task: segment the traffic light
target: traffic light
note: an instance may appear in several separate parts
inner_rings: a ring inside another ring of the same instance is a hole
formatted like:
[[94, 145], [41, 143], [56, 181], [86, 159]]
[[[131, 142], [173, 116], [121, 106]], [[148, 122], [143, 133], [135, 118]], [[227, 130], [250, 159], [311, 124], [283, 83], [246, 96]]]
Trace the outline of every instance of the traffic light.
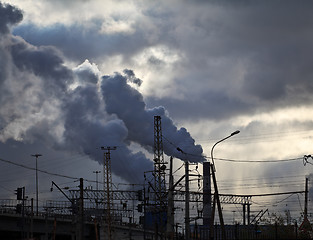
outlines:
[[16, 188], [18, 189], [14, 191], [17, 193], [15, 193], [17, 196], [17, 200], [23, 200], [23, 188]]
[[17, 204], [16, 207], [16, 213], [17, 213], [21, 214], [22, 212], [22, 204]]

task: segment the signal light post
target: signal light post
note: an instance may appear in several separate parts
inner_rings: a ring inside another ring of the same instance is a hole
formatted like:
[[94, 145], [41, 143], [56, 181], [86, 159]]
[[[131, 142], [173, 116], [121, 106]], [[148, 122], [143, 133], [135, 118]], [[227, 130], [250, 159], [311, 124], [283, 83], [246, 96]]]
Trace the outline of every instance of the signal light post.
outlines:
[[18, 188], [14, 191], [17, 193], [15, 193], [17, 196], [17, 200], [23, 200], [23, 188], [21, 187], [22, 188]]
[[17, 200], [22, 200], [22, 204], [18, 203], [16, 206], [16, 213], [21, 214], [22, 214], [22, 220], [20, 224], [21, 230], [21, 237], [23, 240], [26, 236], [25, 235], [24, 229], [25, 221], [25, 199], [26, 201], [25, 194], [25, 187], [20, 187], [15, 190], [17, 196]]

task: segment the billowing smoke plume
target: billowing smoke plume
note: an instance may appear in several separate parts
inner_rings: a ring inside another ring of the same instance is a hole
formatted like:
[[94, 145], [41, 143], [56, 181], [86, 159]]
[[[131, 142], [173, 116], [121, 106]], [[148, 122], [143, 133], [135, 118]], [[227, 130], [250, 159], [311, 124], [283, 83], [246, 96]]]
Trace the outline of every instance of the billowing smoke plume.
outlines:
[[[162, 133], [166, 139], [164, 142], [164, 150], [167, 155], [174, 156], [182, 159], [186, 159], [193, 161], [202, 161], [202, 149], [200, 145], [194, 145], [196, 144], [184, 127], [178, 130], [171, 119], [166, 114], [164, 107], [158, 107], [151, 109], [147, 109], [142, 96], [139, 92], [127, 84], [127, 78], [119, 74], [115, 74], [114, 76], [102, 76], [102, 83], [101, 87], [103, 98], [106, 104], [106, 111], [110, 114], [115, 114], [118, 118], [123, 120], [128, 130], [128, 135], [127, 139], [135, 142], [146, 148], [148, 150], [152, 150], [153, 142], [153, 130], [154, 132], [153, 120], [156, 115], [161, 116], [162, 122]], [[184, 153], [177, 150], [177, 148], [182, 149]]]
[[[26, 143], [40, 141], [54, 148], [84, 154], [97, 161], [102, 162], [95, 150], [102, 146], [118, 146], [116, 158], [112, 160], [112, 172], [128, 181], [133, 181], [132, 175], [142, 176], [143, 172], [153, 169], [152, 160], [147, 158], [145, 153], [132, 151], [131, 144], [135, 143], [151, 153], [153, 152], [154, 136], [154, 116], [159, 115], [162, 119], [162, 132], [167, 140], [163, 140], [165, 154], [193, 161], [202, 161], [202, 147], [196, 144], [185, 128], [177, 129], [163, 107], [147, 109], [140, 92], [128, 83], [135, 84], [139, 87], [142, 81], [136, 77], [134, 71], [127, 69], [122, 74], [117, 73], [111, 76], [102, 76], [96, 65], [92, 64], [87, 60], [80, 65], [73, 69], [66, 67], [61, 53], [53, 47], [36, 47], [11, 34], [8, 27], [21, 21], [22, 15], [19, 10], [9, 5], [0, 4], [0, 29], [1, 33], [0, 42], [0, 66], [1, 70], [0, 77], [0, 141], [5, 142], [12, 139]], [[178, 151], [177, 147], [183, 150], [186, 154]]]

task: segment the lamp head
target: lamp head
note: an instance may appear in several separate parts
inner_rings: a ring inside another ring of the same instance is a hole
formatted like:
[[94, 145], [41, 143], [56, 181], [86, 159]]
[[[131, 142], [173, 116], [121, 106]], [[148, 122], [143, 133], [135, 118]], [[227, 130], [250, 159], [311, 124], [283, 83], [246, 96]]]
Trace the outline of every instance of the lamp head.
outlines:
[[231, 132], [231, 136], [235, 135], [240, 133], [240, 131], [238, 130], [236, 131], [232, 133]]

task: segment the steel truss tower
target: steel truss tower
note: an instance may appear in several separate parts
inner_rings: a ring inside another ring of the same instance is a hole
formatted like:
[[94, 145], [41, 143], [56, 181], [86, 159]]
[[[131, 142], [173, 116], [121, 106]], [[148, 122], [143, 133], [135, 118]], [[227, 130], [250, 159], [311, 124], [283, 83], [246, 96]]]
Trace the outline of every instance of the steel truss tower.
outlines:
[[165, 216], [167, 207], [167, 203], [166, 198], [167, 198], [166, 191], [165, 170], [166, 168], [164, 160], [163, 151], [162, 133], [161, 122], [161, 116], [154, 116], [154, 180], [155, 200], [154, 198], [155, 204], [156, 222], [159, 232], [164, 233], [165, 231]]
[[104, 158], [103, 173], [104, 191], [105, 195], [104, 196], [104, 211], [105, 216], [104, 221], [106, 222], [107, 226], [107, 238], [110, 240], [112, 239], [112, 233], [111, 228], [112, 220], [112, 216], [114, 216], [113, 209], [113, 196], [112, 181], [111, 164], [110, 151], [112, 150], [116, 150], [116, 147], [101, 147], [102, 151], [103, 150], [107, 152], [104, 152]]

